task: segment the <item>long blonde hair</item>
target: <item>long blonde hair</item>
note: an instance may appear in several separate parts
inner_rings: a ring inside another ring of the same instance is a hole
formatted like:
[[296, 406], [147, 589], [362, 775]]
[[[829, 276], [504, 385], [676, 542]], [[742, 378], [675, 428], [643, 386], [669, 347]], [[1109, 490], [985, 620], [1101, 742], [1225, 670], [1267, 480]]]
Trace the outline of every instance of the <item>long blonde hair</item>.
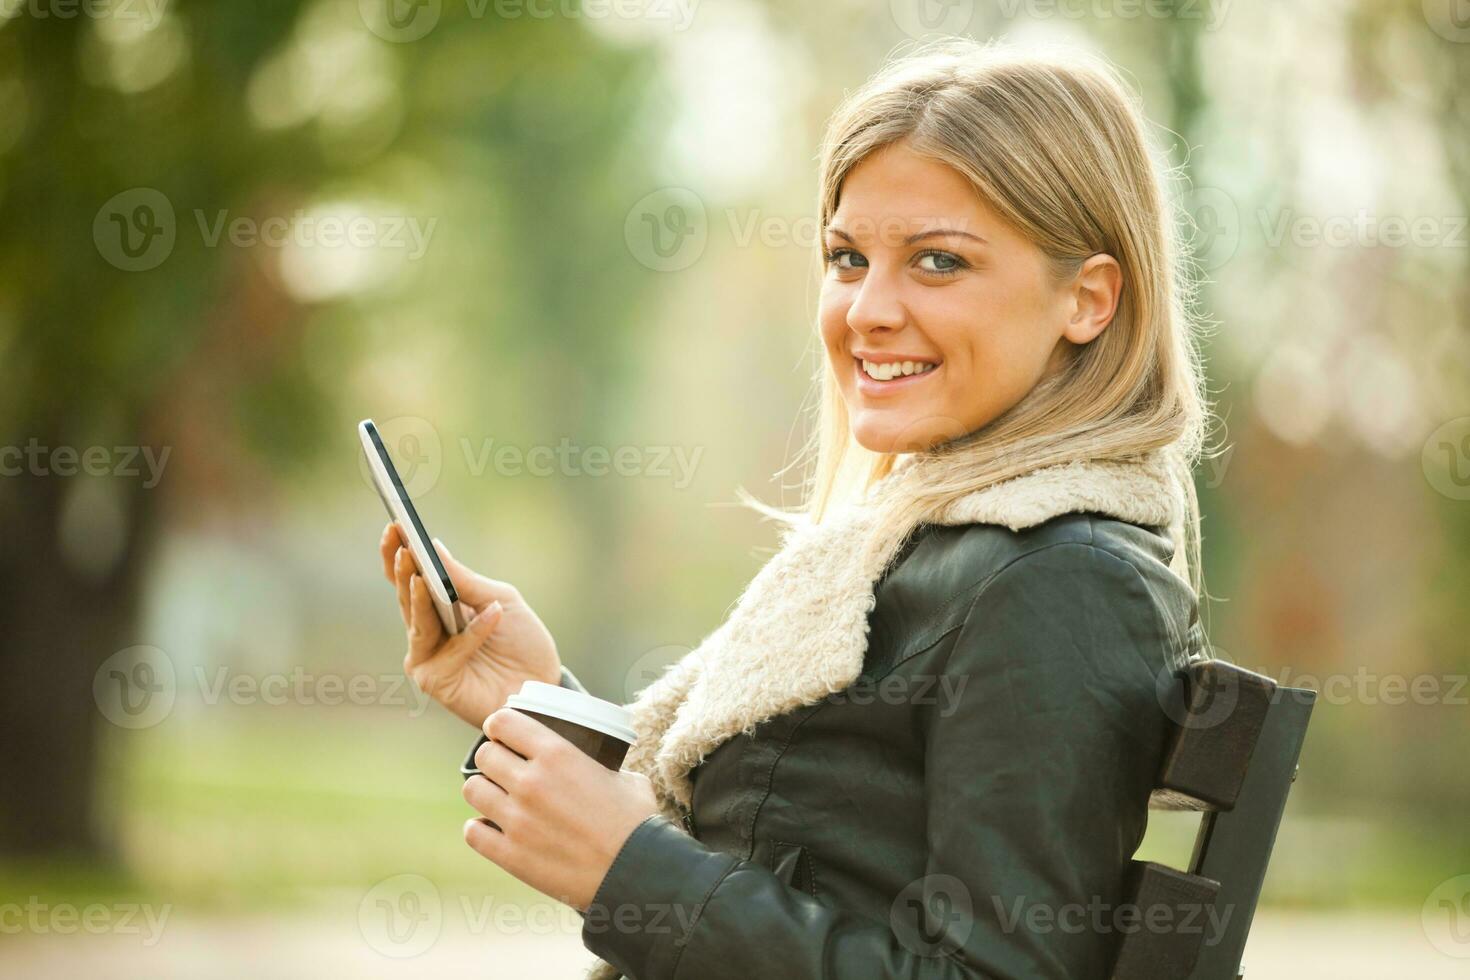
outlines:
[[[835, 213], [844, 179], [867, 156], [897, 141], [966, 175], [983, 199], [1043, 252], [1060, 282], [1073, 277], [1087, 257], [1106, 252], [1121, 265], [1123, 290], [1114, 320], [1096, 339], [1073, 349], [1070, 361], [995, 420], [976, 431], [918, 451], [936, 464], [923, 486], [905, 488], [890, 520], [910, 529], [958, 497], [1040, 467], [1083, 459], [1129, 459], [1158, 449], [1166, 453], [1186, 503], [1182, 529], [1175, 529], [1175, 567], [1201, 592], [1199, 510], [1191, 472], [1201, 452], [1209, 417], [1192, 314], [1194, 293], [1162, 174], [1149, 153], [1142, 110], [1113, 68], [1091, 56], [1022, 51], [953, 38], [892, 61], [845, 100], [830, 119], [821, 155], [820, 228], [824, 234]], [[894, 471], [897, 453], [874, 453], [856, 444], [830, 359], [820, 355], [818, 418], [806, 445], [794, 463], [810, 467], [803, 504], [793, 512], [772, 508], [740, 489], [741, 502], [786, 524], [821, 521], [836, 506], [866, 494], [877, 481]]]

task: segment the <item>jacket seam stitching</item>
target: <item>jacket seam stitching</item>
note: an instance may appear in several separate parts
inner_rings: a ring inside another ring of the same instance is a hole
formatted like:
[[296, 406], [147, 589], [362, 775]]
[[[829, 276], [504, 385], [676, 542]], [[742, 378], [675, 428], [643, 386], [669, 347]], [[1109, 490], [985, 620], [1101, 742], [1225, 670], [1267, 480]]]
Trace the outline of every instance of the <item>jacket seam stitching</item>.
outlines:
[[[797, 862], [793, 872], [793, 878], [799, 878], [803, 860], [805, 861], [808, 874], [808, 882], [809, 886], [807, 890], [813, 898], [817, 898], [815, 882], [815, 871], [814, 864], [811, 858], [809, 849], [805, 845], [798, 842], [779, 840], [772, 838], [771, 844], [798, 848]], [[803, 890], [797, 885], [793, 885], [798, 891]]]
[[[943, 638], [953, 628], [963, 622], [963, 616], [947, 626], [943, 625], [950, 606], [979, 584], [987, 580], [982, 578], [976, 582], [971, 582], [960, 588], [942, 602], [933, 616], [916, 632], [919, 638], [915, 641], [917, 648], [911, 653], [903, 655], [900, 660], [895, 661], [895, 665], [929, 649]], [[928, 634], [939, 633], [931, 639]]]
[[[755, 836], [755, 829], [761, 811], [772, 790], [775, 771], [800, 729], [817, 711], [808, 712], [794, 724], [782, 742], [779, 750], [765, 771], [763, 789], [760, 799], [753, 809], [749, 822], [747, 833], [754, 848]], [[825, 701], [815, 706], [818, 710], [825, 705]]]
[[[1169, 622], [1166, 613], [1156, 598], [1155, 593], [1137, 566], [1126, 558], [1106, 547], [1095, 543], [1094, 518], [1089, 518], [1089, 534], [1094, 540], [1088, 544], [1095, 550], [1117, 562], [1122, 564], [1133, 573], [1133, 578], [1147, 601], [1157, 633], [1169, 647], [1165, 649], [1165, 667], [1171, 671], [1183, 665], [1172, 663], [1171, 659], [1176, 652], [1183, 657], [1188, 657], [1188, 650], [1174, 651], [1174, 638], [1179, 635]], [[1186, 625], [1183, 633], [1186, 637], [1192, 635], [1199, 624], [1197, 620], [1193, 623]], [[1199, 634], [1203, 637], [1202, 628]]]
[[703, 915], [703, 911], [715, 892], [727, 877], [738, 867], [741, 862], [733, 859], [729, 865], [710, 887], [696, 906], [688, 932], [683, 943], [679, 945], [670, 968], [670, 976], [677, 980], [679, 967], [685, 952], [693, 942], [694, 934]]
[[877, 674], [870, 675], [874, 682], [880, 682], [897, 671], [909, 662], [932, 651], [951, 635], [963, 627], [966, 618], [962, 617], [948, 627], [930, 642], [888, 665], [881, 675]]
[[[1030, 556], [1055, 548], [1066, 547], [1078, 547], [1094, 553], [1101, 554], [1131, 570], [1141, 587], [1154, 625], [1162, 636], [1168, 637], [1171, 633], [1152, 591], [1140, 571], [1131, 561], [1111, 550], [1096, 543], [1092, 530], [1092, 519], [1088, 520], [1090, 541], [1068, 541], [1054, 542], [1010, 560], [987, 579], [975, 598], [965, 616], [963, 625], [967, 625], [974, 610], [996, 579], [1014, 565]], [[1166, 667], [1169, 655], [1166, 650]]]
[[[940, 603], [935, 613], [916, 631], [919, 637], [918, 648], [911, 654], [906, 654], [899, 660], [893, 666], [929, 649], [940, 641], [957, 623], [947, 627], [941, 627], [944, 615], [952, 604], [976, 585], [975, 581], [960, 587]], [[943, 628], [939, 635], [930, 640], [926, 634]], [[913, 558], [912, 551], [905, 560]], [[933, 533], [931, 524], [929, 534]], [[983, 578], [977, 581], [984, 582]], [[959, 622], [963, 622], [963, 616]]]
[[[1142, 575], [1131, 562], [1109, 549], [1090, 540], [1086, 542], [1080, 541], [1064, 541], [1050, 543], [1012, 558], [983, 580], [962, 622], [967, 622], [975, 607], [999, 576], [1021, 561], [1049, 550], [1066, 547], [1078, 547], [1102, 554], [1128, 567], [1142, 583]], [[1156, 618], [1159, 612], [1154, 608], [1154, 603], [1150, 601], [1150, 607]], [[1145, 584], [1144, 594], [1152, 600], [1152, 596]]]
[[[943, 616], [953, 602], [979, 587], [973, 599], [978, 600], [993, 579], [1017, 562], [1050, 549], [1072, 545], [1079, 545], [1100, 551], [1132, 567], [1132, 563], [1105, 546], [1097, 543], [1094, 523], [1097, 518], [1087, 513], [1088, 541], [1056, 541], [1045, 544], [1010, 558], [999, 568], [958, 588], [940, 604], [934, 616], [922, 626], [919, 633], [921, 646], [895, 663], [894, 666], [931, 648], [956, 626], [963, 625], [973, 609], [974, 600], [960, 619], [948, 626], [942, 626]], [[931, 641], [923, 631], [931, 632], [941, 630]], [[934, 624], [935, 619], [940, 620], [940, 624]]]
[[637, 832], [642, 829], [644, 825], [659, 818], [660, 814], [651, 814], [642, 819], [627, 836], [623, 842], [604, 876], [603, 882], [600, 882], [597, 890], [594, 894], [591, 904], [595, 904], [597, 895], [601, 890], [601, 885], [612, 878], [613, 873], [618, 867], [628, 852], [630, 843]]

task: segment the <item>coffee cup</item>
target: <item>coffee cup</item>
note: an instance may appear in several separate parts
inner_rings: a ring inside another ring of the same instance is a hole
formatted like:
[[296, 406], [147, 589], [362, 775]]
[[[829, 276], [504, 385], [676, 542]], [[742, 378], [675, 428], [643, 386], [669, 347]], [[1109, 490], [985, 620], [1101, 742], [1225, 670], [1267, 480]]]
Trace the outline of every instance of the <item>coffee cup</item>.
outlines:
[[[623, 707], [579, 691], [557, 685], [528, 680], [524, 682], [519, 692], [509, 697], [505, 706], [529, 715], [569, 741], [584, 753], [610, 770], [618, 771], [635, 738], [631, 712]], [[474, 757], [477, 744], [461, 767], [461, 773], [466, 779], [479, 773]]]

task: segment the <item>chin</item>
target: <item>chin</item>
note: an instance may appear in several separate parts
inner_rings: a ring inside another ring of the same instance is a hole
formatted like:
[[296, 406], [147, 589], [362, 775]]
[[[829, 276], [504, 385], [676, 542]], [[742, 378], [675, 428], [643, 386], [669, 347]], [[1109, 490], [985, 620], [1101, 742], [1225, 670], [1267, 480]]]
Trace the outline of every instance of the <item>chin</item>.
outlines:
[[853, 437], [858, 444], [871, 452], [901, 454], [919, 452], [962, 435], [967, 431], [957, 419], [942, 415], [907, 414], [901, 418], [887, 419], [863, 418], [874, 414], [866, 411], [852, 422]]

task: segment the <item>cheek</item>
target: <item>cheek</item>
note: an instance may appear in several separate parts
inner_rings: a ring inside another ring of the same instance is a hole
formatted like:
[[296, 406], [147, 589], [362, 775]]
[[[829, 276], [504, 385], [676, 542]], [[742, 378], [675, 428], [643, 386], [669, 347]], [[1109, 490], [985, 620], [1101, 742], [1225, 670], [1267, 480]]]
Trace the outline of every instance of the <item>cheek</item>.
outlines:
[[952, 403], [965, 406], [969, 413], [990, 417], [1019, 400], [1033, 384], [1052, 346], [1045, 342], [1045, 327], [1031, 296], [1020, 290], [989, 289], [972, 293], [952, 290], [941, 308], [930, 309], [931, 336], [945, 357], [950, 379], [944, 396]]
[[846, 336], [849, 331], [847, 323], [847, 315], [850, 302], [840, 289], [824, 288], [819, 298], [818, 309], [818, 326], [825, 346], [830, 354], [842, 353], [845, 358]]

